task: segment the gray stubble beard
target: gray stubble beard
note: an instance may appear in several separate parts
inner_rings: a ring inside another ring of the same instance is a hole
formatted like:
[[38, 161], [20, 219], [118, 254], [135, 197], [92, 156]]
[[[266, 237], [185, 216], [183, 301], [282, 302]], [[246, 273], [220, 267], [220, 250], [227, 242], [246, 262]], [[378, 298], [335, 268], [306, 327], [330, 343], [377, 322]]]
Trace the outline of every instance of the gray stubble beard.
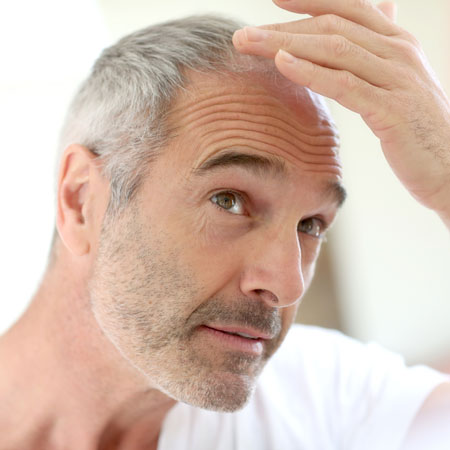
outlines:
[[[173, 250], [166, 252], [158, 239], [148, 242], [147, 236], [152, 236], [148, 229], [143, 230], [136, 219], [123, 223], [121, 232], [115, 232], [114, 225], [104, 229], [94, 273], [90, 283], [91, 304], [93, 313], [102, 331], [126, 360], [149, 380], [149, 384], [175, 400], [207, 409], [230, 412], [242, 408], [251, 397], [257, 378], [266, 362], [278, 346], [280, 341], [281, 321], [277, 311], [264, 305], [260, 300], [240, 299], [230, 302], [216, 296], [203, 302], [192, 311], [193, 300], [202, 298], [201, 290], [194, 283], [194, 275], [180, 266], [178, 253]], [[261, 329], [278, 337], [266, 342], [264, 354], [260, 357], [231, 352], [221, 352], [223, 356], [218, 369], [216, 359], [195, 346], [198, 327], [208, 322], [217, 323], [236, 323]], [[130, 219], [136, 218], [136, 213], [131, 215]], [[132, 255], [128, 264], [126, 257]]]

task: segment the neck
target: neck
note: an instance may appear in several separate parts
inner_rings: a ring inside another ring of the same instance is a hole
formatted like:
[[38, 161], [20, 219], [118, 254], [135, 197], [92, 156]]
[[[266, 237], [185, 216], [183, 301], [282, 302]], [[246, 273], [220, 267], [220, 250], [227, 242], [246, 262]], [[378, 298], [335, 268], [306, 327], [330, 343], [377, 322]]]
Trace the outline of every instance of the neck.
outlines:
[[0, 396], [2, 400], [0, 408], [0, 428], [2, 432], [2, 441], [7, 443], [6, 448], [35, 449], [54, 449], [59, 448], [83, 450], [112, 448], [111, 444], [126, 444], [126, 448], [155, 448], [164, 417], [176, 402], [151, 386], [150, 381], [127, 362], [101, 332], [89, 308], [88, 295], [74, 285], [70, 285], [68, 278], [61, 267], [54, 267], [47, 275], [26, 313], [0, 340]]

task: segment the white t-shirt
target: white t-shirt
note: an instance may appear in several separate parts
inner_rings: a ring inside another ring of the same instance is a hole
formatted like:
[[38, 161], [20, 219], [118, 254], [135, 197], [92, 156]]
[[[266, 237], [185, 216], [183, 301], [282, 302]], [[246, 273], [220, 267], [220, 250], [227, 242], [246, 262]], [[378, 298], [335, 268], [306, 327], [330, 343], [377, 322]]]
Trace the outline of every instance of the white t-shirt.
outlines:
[[279, 350], [268, 363], [260, 377], [253, 397], [245, 408], [235, 413], [218, 413], [204, 410], [179, 403], [170, 411], [164, 422], [157, 450], [372, 450], [398, 450], [414, 417], [425, 399], [438, 384], [448, 381], [447, 377], [424, 366], [406, 367], [401, 357], [385, 350], [375, 344], [362, 344], [335, 331], [301, 325], [294, 325]]

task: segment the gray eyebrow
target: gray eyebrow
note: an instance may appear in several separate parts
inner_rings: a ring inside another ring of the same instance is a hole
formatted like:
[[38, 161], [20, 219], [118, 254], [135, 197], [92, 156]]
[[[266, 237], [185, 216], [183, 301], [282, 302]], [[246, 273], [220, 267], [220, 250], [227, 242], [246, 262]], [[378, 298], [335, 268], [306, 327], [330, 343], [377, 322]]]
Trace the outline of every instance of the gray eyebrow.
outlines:
[[340, 208], [343, 204], [345, 201], [347, 197], [347, 192], [343, 185], [341, 183], [337, 182], [331, 182], [333, 183], [329, 183], [327, 191], [329, 192], [329, 194], [334, 196], [336, 200], [337, 206]]
[[[203, 175], [215, 170], [227, 167], [241, 167], [249, 170], [258, 176], [263, 178], [268, 175], [274, 175], [281, 178], [287, 176], [287, 169], [285, 163], [279, 159], [244, 153], [230, 150], [219, 153], [203, 162], [199, 167], [194, 169], [194, 173], [198, 175]], [[347, 196], [345, 188], [338, 182], [330, 182], [326, 188], [326, 195], [330, 195], [334, 197], [338, 207], [341, 207]]]
[[227, 152], [222, 152], [208, 159], [195, 169], [195, 173], [202, 175], [214, 169], [218, 169], [231, 166], [245, 168], [251, 171], [258, 176], [275, 175], [281, 177], [285, 176], [287, 173], [286, 167], [284, 162], [274, 158], [270, 158], [259, 155], [255, 155], [233, 151], [225, 151]]

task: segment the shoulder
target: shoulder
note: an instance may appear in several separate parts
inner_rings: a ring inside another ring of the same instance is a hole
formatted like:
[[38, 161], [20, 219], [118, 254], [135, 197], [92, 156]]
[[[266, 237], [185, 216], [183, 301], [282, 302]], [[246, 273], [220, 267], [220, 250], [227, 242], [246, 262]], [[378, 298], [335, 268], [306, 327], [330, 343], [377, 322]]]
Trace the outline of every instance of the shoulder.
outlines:
[[443, 381], [443, 376], [425, 366], [407, 367], [402, 356], [386, 349], [374, 342], [363, 343], [338, 331], [313, 326], [301, 325], [294, 325], [277, 353], [267, 365], [268, 372], [275, 373], [284, 380], [293, 377], [297, 380], [301, 380], [304, 386], [306, 382], [320, 383], [324, 389], [328, 385], [332, 384], [334, 390], [339, 389], [353, 395], [363, 394], [367, 395], [374, 392], [382, 392], [389, 386], [401, 385], [419, 389], [424, 386], [435, 386], [438, 381]]
[[338, 364], [340, 369], [347, 367], [361, 366], [362, 361], [354, 358], [355, 356], [360, 357], [371, 354], [377, 353], [384, 356], [384, 358], [401, 362], [401, 357], [385, 350], [375, 344], [364, 344], [336, 330], [322, 328], [314, 326], [295, 324], [291, 328], [287, 335], [285, 340], [273, 358], [271, 362], [274, 366], [288, 365], [300, 365], [307, 364], [308, 367], [317, 367], [317, 369], [322, 369], [324, 364], [329, 369]]
[[446, 377], [424, 366], [407, 367], [401, 356], [385, 349], [376, 343], [362, 343], [337, 331], [302, 325], [294, 325], [277, 353], [268, 364], [261, 377], [260, 395], [272, 400], [265, 403], [279, 406], [279, 410], [289, 411], [307, 424], [309, 428], [329, 436], [329, 442], [340, 442], [344, 448], [398, 448], [418, 410], [436, 386], [445, 381]]
[[318, 369], [323, 368], [323, 363], [329, 369], [336, 365], [335, 369], [351, 371], [369, 369], [391, 370], [406, 367], [402, 356], [386, 349], [374, 342], [363, 343], [336, 330], [322, 328], [315, 326], [296, 324], [291, 327], [285, 340], [271, 361], [274, 365], [299, 364], [318, 365]]

